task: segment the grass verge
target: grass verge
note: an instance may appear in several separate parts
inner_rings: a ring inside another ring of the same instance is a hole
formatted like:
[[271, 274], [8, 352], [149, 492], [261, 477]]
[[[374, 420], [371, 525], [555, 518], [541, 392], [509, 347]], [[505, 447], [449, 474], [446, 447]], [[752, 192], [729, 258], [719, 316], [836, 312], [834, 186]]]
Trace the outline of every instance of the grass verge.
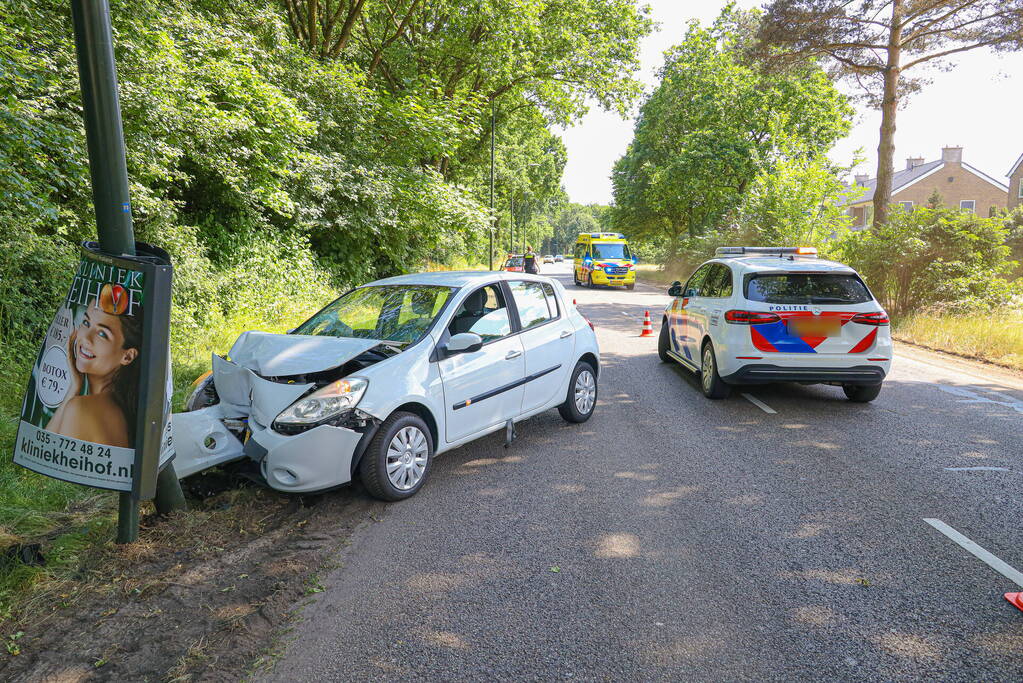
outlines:
[[[0, 404], [0, 484], [0, 625], [24, 611], [24, 607], [53, 592], [90, 563], [89, 558], [106, 552], [116, 530], [117, 494], [60, 481], [32, 472], [14, 464], [11, 459], [19, 417], [20, 403], [28, 378], [28, 363], [13, 365], [11, 358], [34, 358], [35, 345], [27, 344], [8, 356], [8, 362], [0, 364], [0, 383], [6, 396]], [[211, 352], [225, 354], [241, 332], [252, 329], [280, 332], [296, 325], [313, 313], [323, 301], [303, 301], [303, 305], [286, 311], [256, 310], [239, 311], [232, 317], [219, 319], [208, 328], [190, 335], [181, 335], [173, 340], [174, 406], [179, 408], [193, 379], [210, 368]], [[36, 546], [46, 562], [42, 565], [23, 562], [21, 550]], [[144, 504], [141, 512], [144, 516], [152, 511], [152, 504]], [[7, 638], [10, 634], [0, 630], [0, 637]]]
[[895, 338], [931, 349], [977, 359], [1017, 370], [1023, 370], [1023, 316], [1018, 312], [997, 312], [988, 314], [956, 315], [917, 314], [895, 320], [893, 332]]

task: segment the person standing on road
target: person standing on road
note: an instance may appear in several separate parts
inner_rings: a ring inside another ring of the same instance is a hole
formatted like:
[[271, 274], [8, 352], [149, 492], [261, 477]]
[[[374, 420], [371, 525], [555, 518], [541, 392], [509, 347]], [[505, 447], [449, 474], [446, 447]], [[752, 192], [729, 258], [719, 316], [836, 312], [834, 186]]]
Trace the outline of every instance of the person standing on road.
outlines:
[[526, 251], [524, 255], [524, 269], [526, 273], [535, 274], [539, 274], [539, 270], [537, 264], [537, 258], [535, 253], [532, 249], [532, 247], [527, 245]]

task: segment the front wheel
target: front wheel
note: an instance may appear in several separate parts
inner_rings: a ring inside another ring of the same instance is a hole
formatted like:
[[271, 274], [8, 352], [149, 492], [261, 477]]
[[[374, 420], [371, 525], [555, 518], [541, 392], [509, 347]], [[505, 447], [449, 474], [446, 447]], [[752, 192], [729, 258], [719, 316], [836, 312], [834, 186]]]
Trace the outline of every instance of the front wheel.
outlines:
[[592, 290], [595, 286], [593, 281], [593, 277], [591, 272], [587, 277], [587, 287]]
[[423, 486], [429, 473], [434, 447], [430, 431], [423, 419], [413, 413], [396, 412], [385, 420], [370, 443], [359, 466], [361, 479], [367, 490], [373, 497], [386, 501], [398, 501], [412, 496]]
[[631, 291], [635, 289], [635, 285], [634, 283], [632, 284], [626, 284], [625, 287], [626, 289]]
[[874, 400], [879, 394], [882, 385], [879, 383], [875, 385], [853, 385], [847, 384], [843, 385], [844, 392], [849, 400], [853, 402], [869, 402]]
[[727, 398], [731, 391], [731, 387], [721, 379], [719, 375], [712, 343], [708, 341], [703, 348], [701, 371], [701, 387], [705, 397], [715, 400]]
[[588, 420], [593, 414], [597, 398], [596, 370], [590, 364], [584, 361], [578, 361], [574, 369], [569, 384], [565, 402], [558, 407], [559, 413], [566, 421], [574, 423], [582, 423]]
[[663, 320], [658, 338], [658, 356], [662, 362], [668, 362], [672, 359], [668, 354], [670, 346], [670, 335], [667, 321]]

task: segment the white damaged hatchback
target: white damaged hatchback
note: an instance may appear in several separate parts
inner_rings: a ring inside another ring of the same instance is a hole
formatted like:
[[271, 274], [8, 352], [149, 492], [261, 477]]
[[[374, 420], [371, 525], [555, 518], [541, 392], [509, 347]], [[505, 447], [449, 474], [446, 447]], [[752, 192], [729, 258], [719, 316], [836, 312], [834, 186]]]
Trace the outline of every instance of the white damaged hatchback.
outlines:
[[585, 422], [596, 405], [599, 352], [592, 326], [566, 299], [562, 285], [553, 279], [516, 273], [440, 272], [388, 278], [354, 289], [327, 306], [289, 334], [242, 333], [226, 357], [212, 355], [212, 371], [197, 381], [183, 412], [172, 417], [176, 470], [181, 478], [242, 457], [258, 462], [263, 477], [273, 489], [290, 492], [315, 492], [345, 484], [358, 474], [371, 494], [385, 500], [399, 500], [415, 494], [427, 479], [434, 455], [504, 428], [512, 439], [514, 423], [555, 407], [568, 422]]

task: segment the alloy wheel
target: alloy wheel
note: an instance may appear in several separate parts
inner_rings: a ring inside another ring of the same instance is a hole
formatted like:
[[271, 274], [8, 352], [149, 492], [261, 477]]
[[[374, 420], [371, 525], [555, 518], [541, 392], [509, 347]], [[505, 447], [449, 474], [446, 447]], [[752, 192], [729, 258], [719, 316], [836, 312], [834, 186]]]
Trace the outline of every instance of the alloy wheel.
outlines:
[[415, 426], [409, 426], [398, 431], [392, 439], [388, 447], [386, 457], [386, 470], [389, 481], [398, 490], [407, 491], [416, 487], [425, 473], [428, 456], [428, 442], [424, 433]]
[[713, 351], [711, 345], [707, 344], [704, 348], [701, 375], [701, 380], [703, 388], [706, 392], [710, 392], [713, 383], [714, 363]]
[[592, 409], [595, 402], [596, 392], [596, 383], [593, 373], [588, 369], [584, 369], [578, 374], [574, 387], [574, 399], [577, 410], [583, 415], [587, 415]]

